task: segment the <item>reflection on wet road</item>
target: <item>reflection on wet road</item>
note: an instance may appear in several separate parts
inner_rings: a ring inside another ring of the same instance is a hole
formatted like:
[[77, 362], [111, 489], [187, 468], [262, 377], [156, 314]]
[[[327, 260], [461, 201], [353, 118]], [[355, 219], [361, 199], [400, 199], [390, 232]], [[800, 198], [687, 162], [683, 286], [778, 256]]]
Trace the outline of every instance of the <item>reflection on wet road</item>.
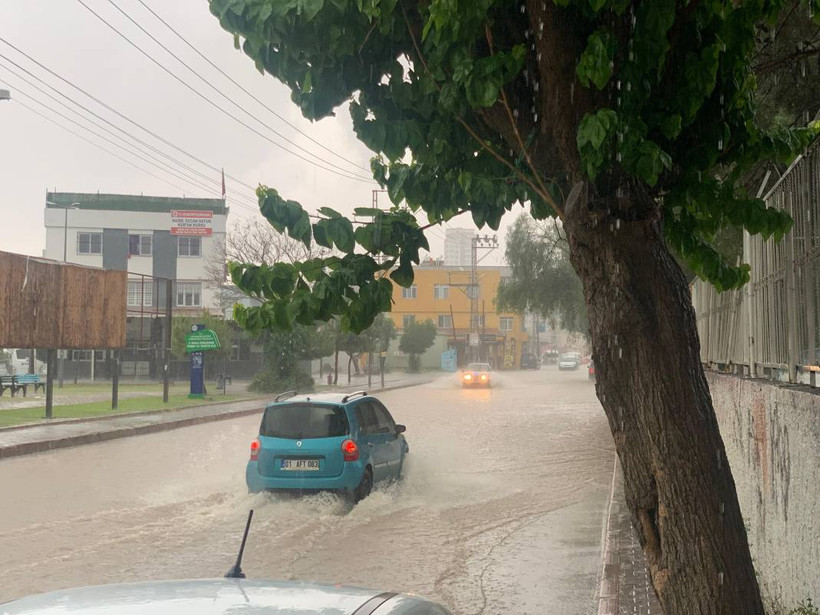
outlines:
[[498, 374], [492, 390], [462, 390], [452, 376], [430, 384], [386, 393], [381, 397], [398, 421], [407, 425], [411, 452], [403, 482], [381, 487], [352, 510], [331, 493], [295, 499], [247, 494], [243, 478], [248, 446], [259, 424], [256, 416], [0, 461], [0, 601], [68, 586], [153, 579], [222, 576], [234, 560], [249, 507], [256, 510], [243, 568], [251, 578], [294, 579], [414, 592], [440, 600], [458, 615], [510, 613], [568, 615], [592, 612], [605, 502], [608, 497], [614, 456], [606, 419], [583, 372], [561, 373], [546, 367], [536, 372]]

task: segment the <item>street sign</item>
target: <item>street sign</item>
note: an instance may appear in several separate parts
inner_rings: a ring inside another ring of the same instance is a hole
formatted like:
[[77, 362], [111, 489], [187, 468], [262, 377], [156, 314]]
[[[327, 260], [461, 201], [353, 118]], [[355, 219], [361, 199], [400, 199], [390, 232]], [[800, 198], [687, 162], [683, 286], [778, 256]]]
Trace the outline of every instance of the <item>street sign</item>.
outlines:
[[171, 234], [181, 236], [211, 236], [213, 233], [213, 212], [209, 211], [193, 211], [171, 210]]
[[480, 346], [480, 335], [476, 333], [471, 333], [469, 339], [469, 345], [472, 347], [476, 347]]
[[186, 353], [200, 352], [210, 350], [215, 350], [221, 348], [218, 337], [215, 331], [208, 329], [193, 331], [185, 335]]

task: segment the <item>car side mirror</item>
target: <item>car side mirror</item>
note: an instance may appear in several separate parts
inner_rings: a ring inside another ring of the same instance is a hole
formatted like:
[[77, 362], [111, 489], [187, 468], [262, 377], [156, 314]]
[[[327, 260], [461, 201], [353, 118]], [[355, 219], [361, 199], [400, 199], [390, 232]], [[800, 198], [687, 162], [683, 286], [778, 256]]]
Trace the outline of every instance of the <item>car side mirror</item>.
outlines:
[[395, 430], [396, 435], [399, 435], [407, 431], [405, 430], [407, 429], [405, 425], [397, 424]]

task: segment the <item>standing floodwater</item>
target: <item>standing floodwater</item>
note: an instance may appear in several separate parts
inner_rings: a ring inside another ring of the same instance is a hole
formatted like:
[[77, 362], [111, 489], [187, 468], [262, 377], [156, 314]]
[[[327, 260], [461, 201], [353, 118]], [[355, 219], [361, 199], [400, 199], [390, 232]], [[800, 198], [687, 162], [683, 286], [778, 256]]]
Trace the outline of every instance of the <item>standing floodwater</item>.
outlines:
[[499, 386], [489, 389], [461, 389], [452, 378], [380, 395], [397, 421], [406, 424], [410, 453], [404, 481], [382, 487], [351, 510], [343, 500], [329, 493], [299, 498], [247, 494], [243, 477], [249, 444], [258, 431], [259, 415], [0, 461], [0, 601], [68, 586], [153, 579], [223, 576], [234, 560], [249, 507], [256, 511], [242, 567], [250, 578], [296, 579], [419, 593], [441, 601], [459, 615], [503, 613], [577, 615], [592, 612], [600, 557], [601, 524], [612, 475], [614, 455], [609, 430], [585, 373], [548, 369], [500, 374]]

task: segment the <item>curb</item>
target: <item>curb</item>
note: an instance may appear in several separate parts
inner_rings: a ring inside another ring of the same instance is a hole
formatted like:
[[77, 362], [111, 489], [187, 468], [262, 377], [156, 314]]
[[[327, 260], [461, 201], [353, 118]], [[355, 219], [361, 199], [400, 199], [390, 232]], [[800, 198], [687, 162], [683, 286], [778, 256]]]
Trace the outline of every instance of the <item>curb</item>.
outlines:
[[604, 526], [602, 532], [602, 557], [598, 588], [598, 604], [597, 615], [617, 615], [619, 611], [619, 582], [620, 572], [619, 551], [617, 542], [618, 538], [612, 527], [613, 513], [619, 508], [619, 503], [615, 501], [615, 491], [619, 460], [616, 452], [614, 463], [611, 487]]
[[154, 410], [120, 413], [87, 417], [81, 417], [58, 419], [53, 419], [46, 423], [42, 422], [28, 423], [4, 427], [0, 427], [0, 434], [7, 432], [46, 425], [53, 425], [70, 424], [111, 420], [126, 417], [146, 416], [179, 411], [195, 407], [199, 408], [227, 404], [243, 403], [265, 398], [265, 396], [254, 395], [241, 399], [236, 399], [232, 401], [211, 401], [204, 403], [186, 406], [167, 408], [162, 408]]
[[[31, 442], [0, 447], [0, 459], [48, 451], [63, 448], [101, 442], [114, 439], [159, 432], [173, 429], [242, 417], [263, 412], [264, 406], [257, 408], [240, 410], [218, 414], [192, 417], [133, 427], [129, 427], [102, 432], [96, 432], [61, 438]], [[378, 389], [372, 391], [381, 393], [425, 384], [425, 382], [415, 382]], [[125, 415], [118, 415], [114, 417], [93, 417], [94, 421], [103, 418], [118, 418]], [[159, 412], [170, 412], [174, 410], [169, 409], [151, 412], [155, 414]], [[131, 413], [130, 416], [138, 416], [148, 413]]]

